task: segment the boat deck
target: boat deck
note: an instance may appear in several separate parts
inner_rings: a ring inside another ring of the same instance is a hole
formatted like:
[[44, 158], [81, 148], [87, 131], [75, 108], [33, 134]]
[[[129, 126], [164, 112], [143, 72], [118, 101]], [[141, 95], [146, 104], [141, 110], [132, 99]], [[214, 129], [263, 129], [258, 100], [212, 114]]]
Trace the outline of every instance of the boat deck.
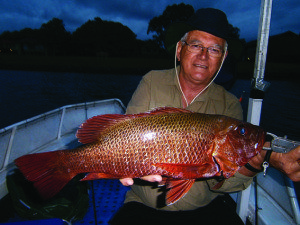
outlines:
[[102, 180], [89, 181], [89, 206], [85, 215], [82, 220], [72, 221], [70, 222], [72, 223], [64, 222], [60, 219], [29, 220], [21, 217], [15, 212], [12, 215], [4, 224], [9, 225], [21, 225], [49, 224], [53, 225], [58, 224], [71, 224], [75, 225], [86, 224], [97, 224], [106, 225], [116, 212], [122, 206], [124, 199], [126, 193], [129, 188], [122, 185], [118, 180], [106, 179], [100, 179]]
[[90, 182], [90, 187], [91, 187], [89, 195], [90, 195], [89, 206], [88, 210], [85, 216], [82, 220], [76, 221], [73, 223], [74, 225], [81, 224], [104, 224], [102, 225], [108, 224], [109, 221], [121, 206], [122, 206], [126, 192], [129, 188], [124, 186], [117, 180], [105, 179], [97, 180]]

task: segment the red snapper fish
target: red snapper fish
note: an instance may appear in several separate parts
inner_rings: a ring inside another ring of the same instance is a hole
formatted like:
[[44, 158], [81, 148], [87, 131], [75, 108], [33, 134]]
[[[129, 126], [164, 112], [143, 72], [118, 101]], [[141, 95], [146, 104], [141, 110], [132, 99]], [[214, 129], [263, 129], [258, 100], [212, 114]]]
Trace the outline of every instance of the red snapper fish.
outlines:
[[145, 113], [127, 115], [109, 114], [92, 117], [82, 124], [78, 130], [76, 136], [83, 145], [75, 149], [69, 150], [61, 150], [25, 155], [15, 160], [15, 163], [27, 179], [31, 181], [44, 199], [50, 198], [57, 194], [72, 178], [79, 174], [86, 173], [82, 181], [105, 178], [116, 179], [129, 177], [134, 178], [139, 178], [146, 175], [157, 174], [164, 176], [167, 189], [166, 198], [166, 204], [174, 203], [187, 193], [196, 179], [217, 177], [230, 178], [241, 167], [261, 151], [265, 138], [265, 133], [260, 127], [222, 115], [212, 115], [197, 113], [182, 109], [168, 107], [164, 107]]

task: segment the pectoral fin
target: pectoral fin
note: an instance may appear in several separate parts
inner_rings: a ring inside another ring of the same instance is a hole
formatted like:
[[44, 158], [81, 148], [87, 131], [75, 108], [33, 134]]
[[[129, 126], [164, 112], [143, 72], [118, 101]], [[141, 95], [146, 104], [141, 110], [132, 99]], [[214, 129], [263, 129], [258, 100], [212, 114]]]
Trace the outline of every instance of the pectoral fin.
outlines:
[[105, 178], [110, 179], [115, 179], [120, 178], [113, 175], [104, 173], [88, 173], [84, 178], [79, 181], [86, 181], [90, 180], [103, 179]]
[[156, 163], [155, 166], [156, 167], [164, 174], [171, 177], [178, 179], [187, 179], [202, 178], [211, 177], [218, 173], [219, 172], [219, 168], [217, 164], [213, 163], [205, 162], [206, 163], [198, 164], [183, 164], [163, 163]]

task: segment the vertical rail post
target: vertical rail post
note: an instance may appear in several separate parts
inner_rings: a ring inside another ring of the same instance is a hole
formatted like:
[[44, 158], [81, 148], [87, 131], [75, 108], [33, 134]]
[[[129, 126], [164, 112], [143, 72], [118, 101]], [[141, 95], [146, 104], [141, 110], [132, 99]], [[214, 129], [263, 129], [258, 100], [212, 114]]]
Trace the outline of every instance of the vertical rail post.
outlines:
[[[272, 4], [272, 0], [261, 0], [260, 14], [260, 18], [258, 34], [256, 53], [255, 65], [254, 76], [252, 84], [252, 89], [250, 95], [248, 108], [247, 121], [258, 126], [260, 122], [261, 111], [264, 94], [264, 92], [269, 85], [269, 83], [264, 81], [264, 77], [268, 45], [270, 25]], [[245, 224], [247, 219], [250, 194], [252, 184], [247, 189], [239, 193], [238, 197], [237, 212]]]
[[66, 107], [63, 107], [62, 110], [62, 112], [59, 125], [58, 129], [57, 138], [58, 139], [60, 139], [62, 134], [62, 128], [64, 120], [65, 115]]

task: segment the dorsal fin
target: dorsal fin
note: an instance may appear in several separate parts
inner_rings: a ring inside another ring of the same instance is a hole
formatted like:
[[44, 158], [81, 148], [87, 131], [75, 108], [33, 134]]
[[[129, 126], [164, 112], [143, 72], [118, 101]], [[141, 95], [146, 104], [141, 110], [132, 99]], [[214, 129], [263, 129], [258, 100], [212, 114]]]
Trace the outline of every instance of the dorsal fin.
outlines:
[[191, 111], [186, 109], [171, 107], [160, 107], [156, 108], [148, 112], [150, 114], [164, 114], [169, 113], [167, 114], [174, 113], [194, 113]]
[[117, 124], [118, 123], [131, 119], [139, 117], [143, 117], [157, 115], [161, 114], [180, 113], [192, 113], [191, 111], [183, 109], [170, 107], [161, 107], [144, 113], [134, 114], [129, 114], [125, 115], [119, 114], [108, 114], [95, 116], [89, 119], [81, 125], [79, 129], [77, 131], [76, 136], [78, 139], [80, 143], [85, 144], [92, 143], [99, 140], [99, 136], [109, 128]]
[[85, 144], [92, 143], [100, 139], [99, 138], [99, 137], [104, 131], [118, 123], [125, 120], [129, 118], [130, 115], [114, 114], [104, 114], [106, 115], [101, 115], [95, 116], [87, 120], [86, 122], [82, 123], [80, 127], [77, 131], [76, 136], [79, 139], [77, 140], [83, 144]]

